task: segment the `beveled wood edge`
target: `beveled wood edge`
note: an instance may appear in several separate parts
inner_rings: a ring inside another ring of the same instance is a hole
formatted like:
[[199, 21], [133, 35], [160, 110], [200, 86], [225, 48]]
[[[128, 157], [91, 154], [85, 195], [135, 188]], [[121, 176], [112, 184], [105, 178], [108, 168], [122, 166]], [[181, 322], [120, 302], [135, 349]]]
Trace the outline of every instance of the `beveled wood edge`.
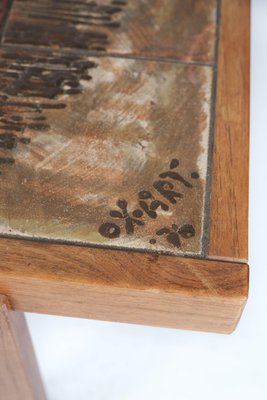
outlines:
[[248, 203], [249, 195], [248, 191], [249, 181], [249, 96], [250, 74], [250, 0], [222, 0], [220, 14], [220, 29], [218, 55], [218, 67], [216, 96], [215, 131], [212, 166], [212, 183], [210, 217], [209, 223], [208, 258], [242, 262], [247, 262], [248, 258]]
[[6, 296], [0, 294], [0, 383], [0, 395], [1, 399], [10, 400], [45, 400], [46, 397], [39, 372], [35, 356], [25, 318], [22, 312], [14, 311], [10, 308], [9, 302]]
[[0, 291], [8, 296], [13, 307], [18, 310], [42, 313], [116, 321], [177, 328], [227, 333], [232, 332], [240, 317], [248, 296], [248, 268], [246, 264], [155, 255], [143, 253], [108, 250], [21, 240], [0, 239]]

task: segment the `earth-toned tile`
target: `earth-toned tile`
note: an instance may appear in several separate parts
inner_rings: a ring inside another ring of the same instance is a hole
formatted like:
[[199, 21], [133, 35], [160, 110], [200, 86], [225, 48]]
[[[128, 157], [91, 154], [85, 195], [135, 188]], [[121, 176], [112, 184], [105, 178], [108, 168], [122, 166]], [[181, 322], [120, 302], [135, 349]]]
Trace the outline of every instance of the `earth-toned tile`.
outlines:
[[210, 116], [210, 106], [212, 71], [211, 67], [115, 58], [97, 58], [79, 57], [55, 52], [0, 50], [0, 92], [1, 96], [0, 135], [1, 190], [0, 197], [0, 231], [2, 235], [53, 240], [84, 244], [157, 251], [179, 255], [202, 253], [202, 242]]
[[14, 0], [10, 17], [4, 40], [5, 43], [46, 46], [57, 48], [72, 48], [92, 51], [151, 57], [160, 57], [194, 62], [213, 63], [214, 57], [217, 0], [163, 0], [99, 0], [95, 1], [87, 0], [74, 1], [64, 0], [53, 1], [49, 0]]
[[7, 15], [9, 3], [9, 0], [1, 0], [0, 7], [0, 37], [5, 24], [5, 20]]

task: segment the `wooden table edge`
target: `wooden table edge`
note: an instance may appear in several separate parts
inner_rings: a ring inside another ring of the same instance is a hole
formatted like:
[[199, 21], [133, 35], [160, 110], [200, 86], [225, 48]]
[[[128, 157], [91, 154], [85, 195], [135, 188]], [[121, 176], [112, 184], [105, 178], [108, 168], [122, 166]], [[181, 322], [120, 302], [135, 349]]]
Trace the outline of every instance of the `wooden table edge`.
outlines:
[[218, 46], [218, 58], [215, 111], [214, 142], [212, 150], [212, 159], [210, 213], [207, 224], [209, 233], [208, 242], [208, 258], [219, 258], [239, 262], [248, 260], [248, 212], [249, 190], [249, 137], [250, 97], [250, 0], [222, 0], [220, 10], [220, 28]]
[[16, 310], [105, 320], [177, 328], [226, 333], [232, 332], [240, 317], [248, 296], [248, 281], [249, 269], [247, 264], [201, 259], [186, 258], [135, 252], [119, 251], [22, 240], [0, 239], [0, 293], [7, 295], [12, 305]]

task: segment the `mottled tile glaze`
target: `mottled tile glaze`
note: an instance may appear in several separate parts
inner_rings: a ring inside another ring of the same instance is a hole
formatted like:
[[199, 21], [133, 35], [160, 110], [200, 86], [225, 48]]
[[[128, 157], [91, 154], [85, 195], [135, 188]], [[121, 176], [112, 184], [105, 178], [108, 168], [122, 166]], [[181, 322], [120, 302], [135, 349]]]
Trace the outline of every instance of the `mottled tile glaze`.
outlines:
[[5, 43], [50, 46], [57, 48], [63, 47], [128, 55], [145, 56], [175, 59], [213, 64], [214, 59], [214, 41], [216, 25], [216, 0], [114, 0], [99, 0], [95, 1], [83, 0], [78, 2], [63, 0], [54, 1], [48, 0], [15, 0], [10, 17], [4, 40]]
[[161, 252], [176, 255], [203, 256], [204, 214], [207, 190], [207, 174], [211, 117], [211, 105], [215, 39], [216, 0], [139, 1], [109, 0], [71, 2], [66, 0], [48, 1], [15, 0], [7, 20], [7, 0], [0, 11], [4, 36], [0, 53], [0, 235], [127, 249]]
[[[212, 71], [209, 67], [120, 59], [102, 58], [98, 59], [86, 58], [72, 60], [70, 55], [62, 61], [57, 53], [47, 56], [41, 52], [32, 56], [21, 52], [15, 62], [13, 53], [2, 51], [1, 61], [11, 74], [0, 73], [3, 112], [0, 121], [0, 139], [1, 159], [11, 160], [1, 164], [1, 189], [0, 199], [1, 233], [38, 238], [55, 239], [81, 243], [163, 251], [179, 254], [200, 253], [203, 224], [203, 214], [207, 161], [207, 145], [209, 129], [209, 109]], [[120, 217], [126, 204], [131, 217], [135, 209], [134, 220]], [[49, 85], [54, 79], [58, 82], [57, 91], [49, 90]], [[66, 64], [72, 70], [72, 82], [66, 71]], [[71, 92], [73, 81], [76, 92]], [[145, 209], [153, 202], [152, 209]], [[16, 70], [19, 76], [12, 76]]]

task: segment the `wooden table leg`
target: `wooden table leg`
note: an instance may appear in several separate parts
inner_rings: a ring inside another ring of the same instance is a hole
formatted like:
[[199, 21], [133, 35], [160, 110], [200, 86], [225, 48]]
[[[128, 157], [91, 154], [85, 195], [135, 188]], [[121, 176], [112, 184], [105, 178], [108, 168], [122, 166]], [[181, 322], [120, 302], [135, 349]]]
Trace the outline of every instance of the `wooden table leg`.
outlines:
[[46, 398], [43, 386], [31, 341], [26, 321], [23, 312], [14, 311], [10, 308], [6, 297], [0, 294], [0, 399], [9, 400], [43, 400]]

